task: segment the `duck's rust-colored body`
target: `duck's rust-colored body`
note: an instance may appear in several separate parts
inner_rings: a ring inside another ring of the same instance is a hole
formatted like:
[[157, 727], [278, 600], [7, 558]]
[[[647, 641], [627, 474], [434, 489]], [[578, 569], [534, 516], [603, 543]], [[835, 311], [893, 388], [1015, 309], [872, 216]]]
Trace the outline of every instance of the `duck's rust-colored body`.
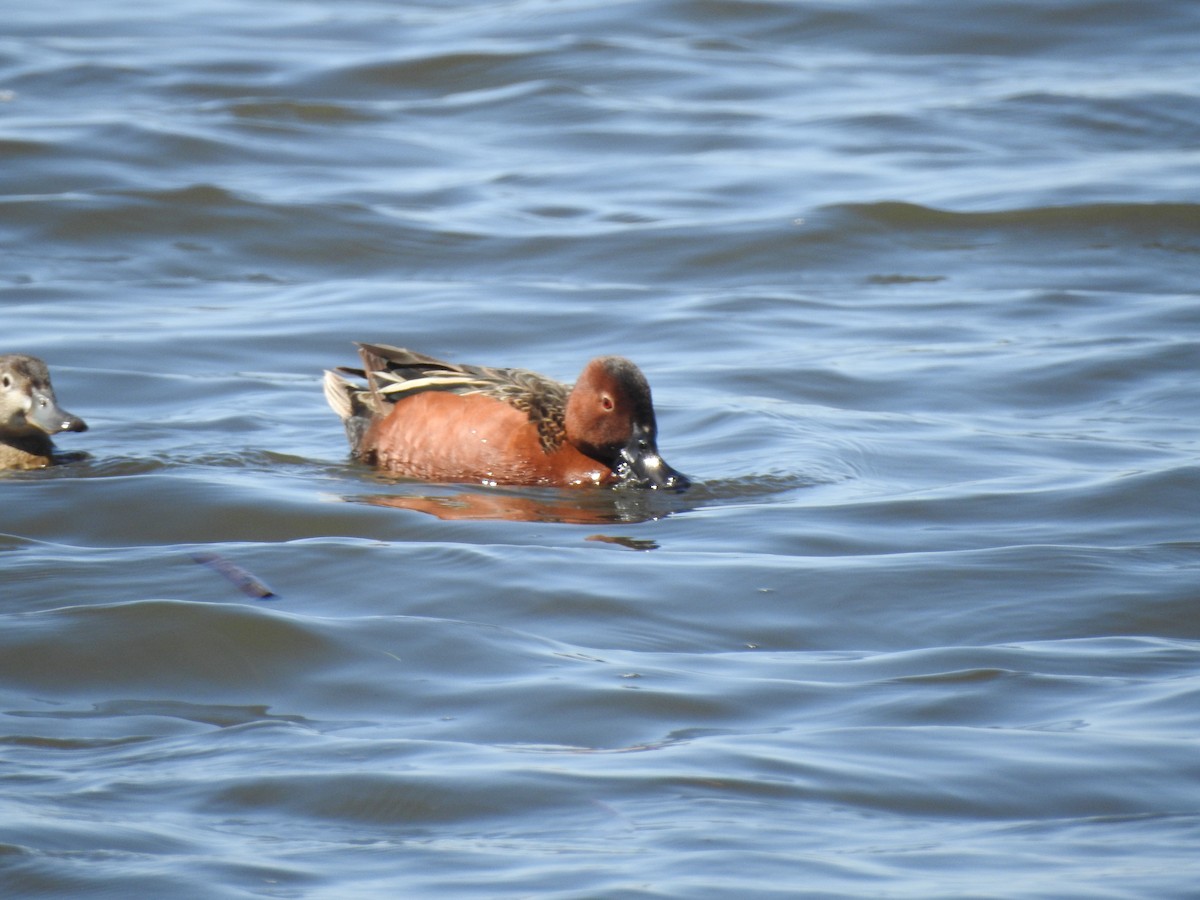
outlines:
[[358, 344], [364, 368], [338, 370], [366, 380], [365, 386], [354, 384], [333, 371], [325, 373], [325, 397], [344, 422], [354, 456], [396, 474], [427, 481], [560, 486], [622, 484], [677, 490], [688, 487], [688, 479], [667, 465], [658, 454], [656, 424], [649, 386], [637, 366], [616, 355], [591, 360], [572, 387], [527, 370], [453, 364], [411, 351], [386, 345]]

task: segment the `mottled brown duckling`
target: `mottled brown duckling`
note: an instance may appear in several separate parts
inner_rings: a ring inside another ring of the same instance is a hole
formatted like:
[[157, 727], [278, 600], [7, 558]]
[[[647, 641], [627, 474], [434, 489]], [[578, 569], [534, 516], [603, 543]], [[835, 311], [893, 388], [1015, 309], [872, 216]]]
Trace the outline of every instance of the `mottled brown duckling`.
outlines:
[[83, 420], [62, 409], [57, 403], [47, 367], [42, 360], [23, 354], [0, 354], [0, 469], [34, 469], [53, 464], [54, 445], [49, 436], [64, 431], [82, 432], [88, 429]]

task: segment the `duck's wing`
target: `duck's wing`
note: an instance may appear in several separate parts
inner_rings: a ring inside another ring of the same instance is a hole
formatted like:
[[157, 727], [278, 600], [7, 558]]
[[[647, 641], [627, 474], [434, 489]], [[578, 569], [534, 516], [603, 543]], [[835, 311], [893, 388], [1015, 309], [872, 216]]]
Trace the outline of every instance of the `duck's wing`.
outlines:
[[387, 345], [358, 343], [364, 370], [348, 370], [366, 379], [375, 406], [382, 407], [417, 393], [433, 390], [488, 396], [506, 403], [524, 412], [538, 429], [542, 444], [549, 450], [559, 446], [565, 432], [565, 409], [570, 386], [527, 369], [486, 367], [451, 363], [410, 350]]
[[372, 389], [393, 402], [409, 395], [427, 390], [445, 390], [462, 394], [486, 394], [516, 405], [528, 405], [523, 396], [531, 394], [564, 400], [569, 393], [568, 386], [527, 369], [490, 367], [451, 363], [406, 349], [385, 345], [358, 343], [364, 370], [344, 370], [365, 377]]

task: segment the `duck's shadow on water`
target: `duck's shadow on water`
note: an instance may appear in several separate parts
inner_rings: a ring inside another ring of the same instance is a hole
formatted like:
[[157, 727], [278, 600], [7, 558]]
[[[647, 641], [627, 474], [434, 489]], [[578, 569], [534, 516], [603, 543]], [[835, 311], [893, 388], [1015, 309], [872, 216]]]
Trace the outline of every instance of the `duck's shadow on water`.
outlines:
[[601, 489], [568, 490], [527, 488], [433, 486], [425, 484], [416, 487], [419, 492], [373, 493], [345, 497], [347, 501], [424, 513], [446, 521], [482, 520], [574, 524], [629, 524], [659, 519], [693, 508], [684, 495], [661, 492]]
[[[814, 480], [790, 474], [693, 483], [689, 489], [682, 492], [626, 488], [567, 489], [488, 486], [438, 486], [394, 481], [395, 491], [343, 496], [349, 502], [420, 512], [445, 520], [483, 520], [573, 524], [632, 524], [663, 519], [704, 508], [748, 501], [817, 484]], [[633, 549], [650, 549], [638, 545]]]

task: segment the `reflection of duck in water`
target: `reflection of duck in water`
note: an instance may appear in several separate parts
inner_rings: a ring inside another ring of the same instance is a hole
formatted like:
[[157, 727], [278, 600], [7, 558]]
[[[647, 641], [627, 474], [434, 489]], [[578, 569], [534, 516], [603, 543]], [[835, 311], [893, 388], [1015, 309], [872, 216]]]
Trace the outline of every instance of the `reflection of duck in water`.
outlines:
[[688, 479], [661, 460], [656, 447], [656, 422], [648, 383], [636, 365], [621, 357], [600, 357], [588, 363], [575, 386], [565, 385], [530, 371], [452, 364], [404, 349], [382, 345], [358, 344], [365, 369], [339, 369], [366, 380], [366, 387], [351, 383], [334, 372], [326, 372], [324, 387], [327, 400], [344, 422], [354, 456], [396, 474], [429, 481], [564, 486], [589, 485], [622, 485], [679, 490], [689, 487]]
[[682, 508], [674, 495], [667, 497], [643, 491], [624, 491], [602, 490], [566, 492], [524, 488], [468, 487], [448, 488], [452, 493], [434, 495], [401, 493], [383, 493], [355, 496], [345, 499], [373, 506], [407, 510], [427, 514], [447, 521], [512, 521], [604, 526], [639, 523], [668, 516]]
[[0, 469], [28, 469], [45, 467], [53, 463], [54, 445], [49, 436], [64, 431], [86, 432], [87, 423], [58, 406], [45, 363], [34, 357], [18, 354], [0, 355]]

